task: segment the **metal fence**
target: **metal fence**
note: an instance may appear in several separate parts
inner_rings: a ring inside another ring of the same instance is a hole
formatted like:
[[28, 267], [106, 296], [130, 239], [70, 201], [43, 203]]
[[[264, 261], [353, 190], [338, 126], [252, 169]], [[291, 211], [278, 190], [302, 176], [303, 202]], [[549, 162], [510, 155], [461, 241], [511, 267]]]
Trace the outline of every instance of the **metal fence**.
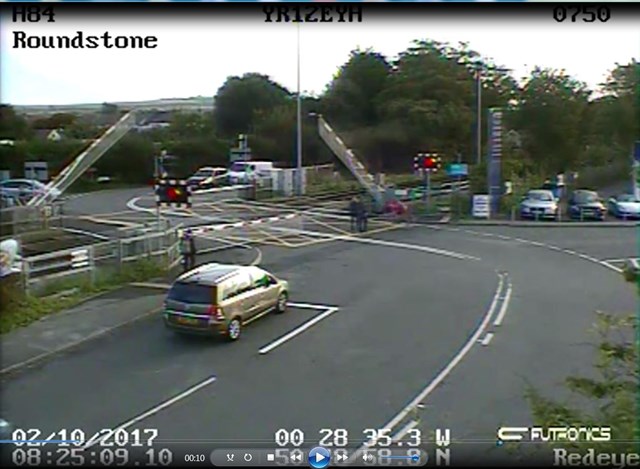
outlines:
[[47, 229], [51, 227], [60, 225], [63, 215], [63, 202], [62, 201], [38, 207], [22, 205], [0, 209], [0, 238], [14, 237], [18, 235]]
[[153, 259], [169, 270], [180, 262], [179, 243], [179, 226], [163, 232], [147, 233], [132, 237], [52, 252], [29, 257], [22, 259], [22, 268], [24, 289], [28, 292], [40, 289], [53, 282], [72, 277], [84, 277], [93, 285], [96, 281], [96, 275], [102, 271], [109, 271], [116, 272], [122, 269], [126, 264], [143, 259]]

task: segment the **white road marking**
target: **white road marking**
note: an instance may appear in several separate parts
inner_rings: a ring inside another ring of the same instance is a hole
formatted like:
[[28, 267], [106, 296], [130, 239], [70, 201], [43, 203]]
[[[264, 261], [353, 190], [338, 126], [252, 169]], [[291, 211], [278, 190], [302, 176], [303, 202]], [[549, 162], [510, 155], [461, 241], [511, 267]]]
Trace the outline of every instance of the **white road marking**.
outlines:
[[597, 263], [599, 262], [598, 259], [583, 253], [579, 253], [578, 256], [586, 260]]
[[399, 431], [395, 434], [392, 437], [392, 441], [396, 442], [401, 440], [410, 430], [416, 427], [419, 423], [418, 421], [414, 420], [412, 420]]
[[612, 270], [613, 270], [618, 273], [623, 273], [624, 270], [621, 268], [619, 268], [605, 261], [599, 261], [598, 263], [603, 266]]
[[494, 335], [493, 333], [489, 332], [485, 335], [485, 337], [480, 342], [482, 346], [488, 346], [492, 339]]
[[329, 309], [338, 309], [337, 307], [328, 305], [322, 305], [303, 303], [296, 303], [288, 302], [287, 305], [292, 307], [304, 309], [326, 310]]
[[[599, 260], [586, 254], [552, 245], [544, 243], [538, 241], [528, 240], [521, 238], [509, 238], [522, 243], [540, 247], [554, 251], [561, 252], [574, 256], [579, 257], [585, 260], [598, 264], [618, 273], [622, 273], [624, 269], [612, 265], [612, 263], [624, 263], [630, 259], [617, 259]], [[476, 234], [476, 232], [469, 230], [464, 230], [465, 233]], [[496, 234], [497, 237], [501, 237], [504, 235]], [[640, 260], [640, 258], [636, 258], [634, 259]]]
[[281, 345], [300, 334], [322, 320], [339, 310], [338, 308], [334, 307], [326, 308], [326, 311], [316, 316], [310, 320], [276, 340], [258, 350], [261, 355], [266, 354]]
[[272, 229], [277, 231], [288, 232], [318, 237], [329, 238], [335, 241], [346, 241], [400, 248], [421, 251], [455, 258], [463, 260], [472, 260], [479, 261], [480, 258], [464, 254], [418, 245], [381, 240], [377, 239], [342, 235], [337, 235], [319, 232], [286, 228], [274, 227]]
[[[490, 306], [482, 321], [473, 334], [443, 370], [401, 411], [390, 421], [386, 424], [377, 428], [382, 428], [391, 430], [406, 418], [406, 416], [422, 403], [452, 371], [463, 359], [477, 342], [480, 336], [485, 330], [493, 315], [504, 283], [504, 274], [498, 274], [499, 278], [499, 283]], [[355, 452], [351, 455], [350, 462], [360, 456], [363, 450], [373, 445], [377, 440], [374, 438], [364, 444]]]
[[601, 261], [603, 262], [612, 263], [625, 263], [629, 261], [630, 260], [640, 260], [640, 258], [635, 258], [631, 257], [631, 258], [609, 259], [605, 259]]
[[[222, 217], [206, 216], [193, 212], [186, 213], [165, 208], [162, 208], [160, 213], [163, 215], [167, 215], [181, 217], [197, 218], [205, 221], [218, 222], [225, 220]], [[130, 210], [138, 212], [143, 212], [156, 214], [158, 209], [154, 208], [141, 207], [136, 204], [142, 197], [142, 196], [138, 197], [135, 197], [129, 200], [126, 205]]]
[[495, 320], [493, 324], [495, 326], [500, 326], [506, 314], [510, 300], [512, 292], [512, 284], [513, 283], [509, 282], [501, 307]]
[[122, 424], [115, 428], [110, 432], [87, 445], [83, 446], [83, 449], [88, 449], [104, 441], [108, 436], [112, 435], [119, 430], [125, 429], [153, 415], [198, 391], [208, 385], [216, 381], [216, 377], [213, 376], [191, 387], [179, 394], [167, 400], [145, 412]]

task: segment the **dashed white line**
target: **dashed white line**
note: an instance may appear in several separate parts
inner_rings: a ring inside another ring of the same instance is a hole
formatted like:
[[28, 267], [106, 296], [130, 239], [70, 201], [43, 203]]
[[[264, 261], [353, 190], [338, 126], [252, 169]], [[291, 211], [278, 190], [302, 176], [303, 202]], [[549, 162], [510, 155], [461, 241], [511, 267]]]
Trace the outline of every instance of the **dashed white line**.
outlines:
[[593, 262], [599, 262], [598, 259], [583, 253], [579, 253], [578, 256], [586, 260]]
[[266, 354], [305, 331], [315, 324], [319, 322], [332, 314], [338, 311], [338, 308], [332, 307], [323, 312], [310, 320], [276, 340], [258, 350], [261, 355]]
[[493, 333], [489, 332], [485, 335], [485, 336], [480, 342], [482, 346], [488, 346], [492, 339], [494, 335]]
[[198, 391], [206, 386], [215, 382], [216, 378], [217, 377], [213, 376], [191, 387], [177, 395], [169, 399], [141, 414], [115, 428], [110, 432], [106, 432], [104, 436], [88, 443], [82, 449], [88, 449], [102, 442], [109, 436], [120, 430], [125, 429], [153, 415]]
[[414, 420], [412, 420], [402, 428], [402, 429], [392, 436], [392, 441], [396, 442], [401, 440], [409, 431], [416, 427], [419, 423], [418, 421]]
[[501, 307], [495, 320], [493, 324], [495, 326], [500, 326], [506, 314], [510, 300], [512, 292], [512, 286], [511, 282], [509, 282]]

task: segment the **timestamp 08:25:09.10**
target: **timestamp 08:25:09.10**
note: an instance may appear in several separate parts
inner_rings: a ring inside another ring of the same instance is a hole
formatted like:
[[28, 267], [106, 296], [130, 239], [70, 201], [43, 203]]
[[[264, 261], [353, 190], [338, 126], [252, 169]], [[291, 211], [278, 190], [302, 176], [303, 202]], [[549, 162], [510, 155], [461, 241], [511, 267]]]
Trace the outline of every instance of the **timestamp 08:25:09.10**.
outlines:
[[122, 429], [104, 429], [94, 433], [89, 433], [79, 429], [68, 430], [64, 429], [46, 433], [38, 429], [17, 429], [12, 432], [11, 440], [3, 443], [8, 443], [3, 454], [2, 463], [16, 467], [31, 466], [131, 466], [168, 466], [174, 462], [174, 454], [167, 448], [152, 447], [158, 435], [158, 429], [136, 429], [129, 431]]

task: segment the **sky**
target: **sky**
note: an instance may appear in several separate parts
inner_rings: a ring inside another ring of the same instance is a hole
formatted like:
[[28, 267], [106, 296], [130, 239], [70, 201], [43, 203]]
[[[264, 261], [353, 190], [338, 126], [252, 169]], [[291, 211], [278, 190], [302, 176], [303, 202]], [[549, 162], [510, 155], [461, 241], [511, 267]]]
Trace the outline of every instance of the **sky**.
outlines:
[[[212, 96], [228, 77], [253, 72], [265, 74], [292, 91], [297, 90], [297, 41], [298, 25], [293, 23], [265, 23], [263, 13], [216, 15], [214, 10], [207, 14], [180, 16], [146, 14], [142, 16], [95, 15], [91, 17], [58, 13], [54, 23], [12, 23], [5, 16], [0, 24], [0, 97], [2, 102], [16, 105], [93, 103]], [[605, 23], [557, 23], [548, 15], [503, 15], [483, 18], [456, 15], [434, 16], [416, 9], [411, 16], [365, 15], [362, 23], [308, 23], [300, 25], [301, 90], [311, 94], [321, 94], [353, 50], [371, 48], [392, 59], [418, 39], [431, 39], [449, 43], [468, 42], [471, 48], [512, 71], [515, 78], [523, 78], [535, 65], [563, 70], [593, 88], [603, 81], [616, 63], [625, 63], [640, 57], [640, 13], [620, 15]], [[107, 31], [112, 35], [155, 35], [158, 39], [157, 49], [14, 49], [14, 31], [22, 31], [29, 35], [74, 35], [78, 30], [87, 35], [99, 35]]]

